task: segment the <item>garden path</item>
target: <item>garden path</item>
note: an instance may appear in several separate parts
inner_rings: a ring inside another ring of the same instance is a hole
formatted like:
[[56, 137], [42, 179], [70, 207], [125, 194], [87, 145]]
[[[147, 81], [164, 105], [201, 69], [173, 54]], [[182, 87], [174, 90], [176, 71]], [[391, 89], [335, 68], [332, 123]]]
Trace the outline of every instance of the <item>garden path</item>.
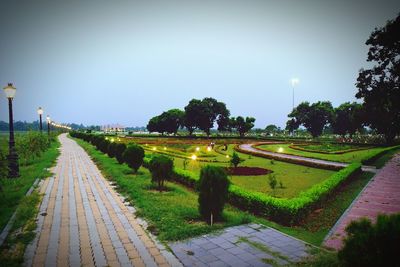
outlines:
[[[271, 156], [278, 159], [282, 159], [284, 161], [285, 159], [289, 159], [294, 161], [305, 162], [313, 163], [321, 165], [337, 167], [338, 168], [343, 168], [349, 165], [348, 163], [345, 163], [325, 160], [310, 158], [299, 156], [273, 152], [268, 151], [254, 147], [255, 143], [251, 143], [247, 144], [243, 144], [239, 145], [240, 149], [244, 150], [242, 151], [253, 152], [264, 155], [269, 156]], [[363, 171], [375, 172], [378, 170], [373, 166], [367, 166], [363, 165], [362, 168]]]
[[39, 189], [44, 195], [37, 220], [37, 235], [25, 252], [25, 266], [31, 266], [180, 266], [179, 261], [161, 245], [153, 240], [143, 229], [129, 207], [124, 202], [122, 197], [118, 195], [103, 176], [85, 151], [74, 141], [63, 134], [58, 137], [61, 144], [61, 153], [53, 171], [55, 175], [43, 181]]
[[233, 266], [238, 267], [255, 266], [259, 267], [286, 266], [290, 266], [308, 256], [312, 250], [312, 246], [299, 240], [284, 234], [271, 228], [257, 224], [248, 224], [227, 228], [218, 233], [205, 235], [187, 240], [170, 243], [169, 245], [173, 251], [185, 266]]
[[331, 248], [340, 249], [343, 245], [343, 238], [346, 236], [345, 231], [346, 226], [352, 221], [365, 216], [373, 221], [375, 221], [378, 214], [391, 214], [400, 212], [400, 153], [398, 153], [373, 177], [363, 190], [337, 222], [325, 239], [324, 245]]

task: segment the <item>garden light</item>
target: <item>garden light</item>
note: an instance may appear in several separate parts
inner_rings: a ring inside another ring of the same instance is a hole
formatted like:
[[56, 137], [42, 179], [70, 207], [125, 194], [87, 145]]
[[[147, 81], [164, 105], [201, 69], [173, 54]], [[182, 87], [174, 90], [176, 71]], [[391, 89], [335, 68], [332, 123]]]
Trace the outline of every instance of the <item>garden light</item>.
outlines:
[[196, 160], [197, 158], [197, 156], [193, 154], [191, 157], [192, 160]]
[[114, 138], [111, 138], [110, 141], [113, 142], [114, 142]]
[[12, 83], [8, 83], [8, 85], [7, 86], [3, 88], [5, 94], [8, 100], [9, 112], [9, 154], [7, 158], [8, 160], [8, 177], [10, 178], [14, 178], [19, 177], [19, 170], [18, 155], [15, 146], [14, 131], [13, 108], [12, 102], [16, 92], [16, 88], [14, 87]]
[[209, 152], [211, 151], [211, 147], [209, 145], [207, 148], [208, 153]]
[[167, 150], [167, 148], [165, 147], [162, 149]]
[[196, 151], [199, 151], [200, 149], [200, 147], [196, 147]]
[[283, 148], [281, 147], [278, 148], [278, 153], [282, 153], [283, 152]]
[[158, 149], [155, 147], [153, 147], [152, 150], [155, 151]]
[[229, 155], [226, 155], [226, 158], [229, 158]]

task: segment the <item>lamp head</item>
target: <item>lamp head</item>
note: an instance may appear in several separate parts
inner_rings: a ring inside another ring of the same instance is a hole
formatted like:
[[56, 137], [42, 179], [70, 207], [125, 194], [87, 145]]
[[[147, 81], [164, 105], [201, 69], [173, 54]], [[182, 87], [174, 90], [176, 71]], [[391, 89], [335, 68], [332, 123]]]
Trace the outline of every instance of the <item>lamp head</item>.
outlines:
[[37, 111], [38, 115], [42, 115], [43, 114], [43, 110], [40, 106]]
[[12, 83], [7, 83], [9, 84], [5, 87], [3, 89], [7, 98], [9, 99], [13, 99], [14, 98], [16, 93], [16, 89], [13, 85]]

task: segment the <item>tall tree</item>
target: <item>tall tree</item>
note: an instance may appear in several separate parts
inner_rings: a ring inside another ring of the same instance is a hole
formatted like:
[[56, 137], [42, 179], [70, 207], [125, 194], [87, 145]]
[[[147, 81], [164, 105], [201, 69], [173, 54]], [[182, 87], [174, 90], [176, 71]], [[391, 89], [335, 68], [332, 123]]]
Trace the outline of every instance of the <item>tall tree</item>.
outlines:
[[275, 133], [280, 130], [279, 129], [276, 125], [275, 125], [272, 124], [268, 125], [267, 125], [265, 129], [266, 133], [269, 134]]
[[160, 128], [164, 131], [168, 133], [172, 133], [176, 135], [178, 130], [181, 126], [183, 123], [184, 113], [182, 110], [176, 109], [172, 109], [162, 113], [160, 116]]
[[303, 102], [296, 107], [288, 116], [294, 119], [294, 126], [302, 125], [310, 132], [313, 137], [317, 137], [322, 134], [323, 129], [327, 124], [331, 122], [333, 114], [333, 108], [330, 102], [326, 101], [319, 101], [311, 105], [307, 102]]
[[362, 119], [363, 110], [361, 104], [355, 102], [351, 103], [347, 102], [342, 104], [338, 107], [334, 109], [334, 113], [332, 121], [332, 127], [335, 134], [343, 135], [349, 134], [350, 136], [354, 135], [357, 130], [361, 130], [363, 126]]
[[249, 117], [243, 118], [242, 116], [238, 116], [236, 119], [236, 123], [235, 127], [241, 137], [244, 137], [244, 134], [251, 130], [254, 126], [255, 118], [251, 117]]
[[366, 43], [369, 47], [369, 49], [367, 61], [375, 63], [375, 66], [370, 69], [361, 69], [356, 84], [358, 90], [356, 97], [364, 100], [364, 106], [366, 113], [366, 123], [372, 128], [377, 130], [377, 132], [384, 135], [388, 143], [392, 142], [396, 135], [400, 133], [400, 44], [400, 14], [393, 20], [388, 21], [384, 27], [375, 29], [370, 36]]
[[201, 107], [201, 100], [196, 99], [192, 99], [185, 108], [184, 107], [185, 112], [183, 120], [183, 125], [188, 129], [189, 133], [190, 137], [195, 129], [196, 129], [199, 115]]
[[210, 130], [214, 125], [215, 122], [217, 122], [219, 130], [223, 131], [228, 129], [229, 123], [229, 117], [230, 113], [226, 106], [224, 102], [219, 102], [213, 98], [205, 98], [202, 100], [192, 99], [189, 103], [185, 108], [184, 125], [188, 130], [190, 135], [192, 134], [193, 130], [197, 128], [205, 132], [209, 137], [210, 133]]

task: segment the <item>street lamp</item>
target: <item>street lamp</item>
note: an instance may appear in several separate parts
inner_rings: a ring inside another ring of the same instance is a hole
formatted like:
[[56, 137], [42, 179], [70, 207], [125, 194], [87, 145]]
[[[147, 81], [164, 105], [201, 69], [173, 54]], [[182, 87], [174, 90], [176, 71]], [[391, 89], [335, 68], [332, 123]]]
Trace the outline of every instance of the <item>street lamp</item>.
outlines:
[[43, 110], [40, 106], [37, 111], [37, 112], [39, 116], [39, 125], [40, 131], [41, 133], [43, 129], [42, 124], [42, 118]]
[[50, 135], [50, 124], [51, 122], [50, 117], [48, 114], [46, 117], [47, 123], [47, 127], [48, 135]]
[[299, 84], [299, 79], [297, 78], [292, 78], [291, 81], [292, 89], [293, 93], [292, 104], [292, 111], [294, 108], [294, 87]]
[[3, 89], [7, 98], [8, 98], [9, 112], [9, 153], [8, 157], [9, 167], [9, 173], [8, 177], [11, 178], [15, 178], [19, 176], [19, 172], [18, 155], [15, 148], [14, 130], [13, 125], [13, 113], [12, 102], [16, 92], [16, 88], [14, 87], [12, 83], [7, 83], [9, 84], [5, 87]]

